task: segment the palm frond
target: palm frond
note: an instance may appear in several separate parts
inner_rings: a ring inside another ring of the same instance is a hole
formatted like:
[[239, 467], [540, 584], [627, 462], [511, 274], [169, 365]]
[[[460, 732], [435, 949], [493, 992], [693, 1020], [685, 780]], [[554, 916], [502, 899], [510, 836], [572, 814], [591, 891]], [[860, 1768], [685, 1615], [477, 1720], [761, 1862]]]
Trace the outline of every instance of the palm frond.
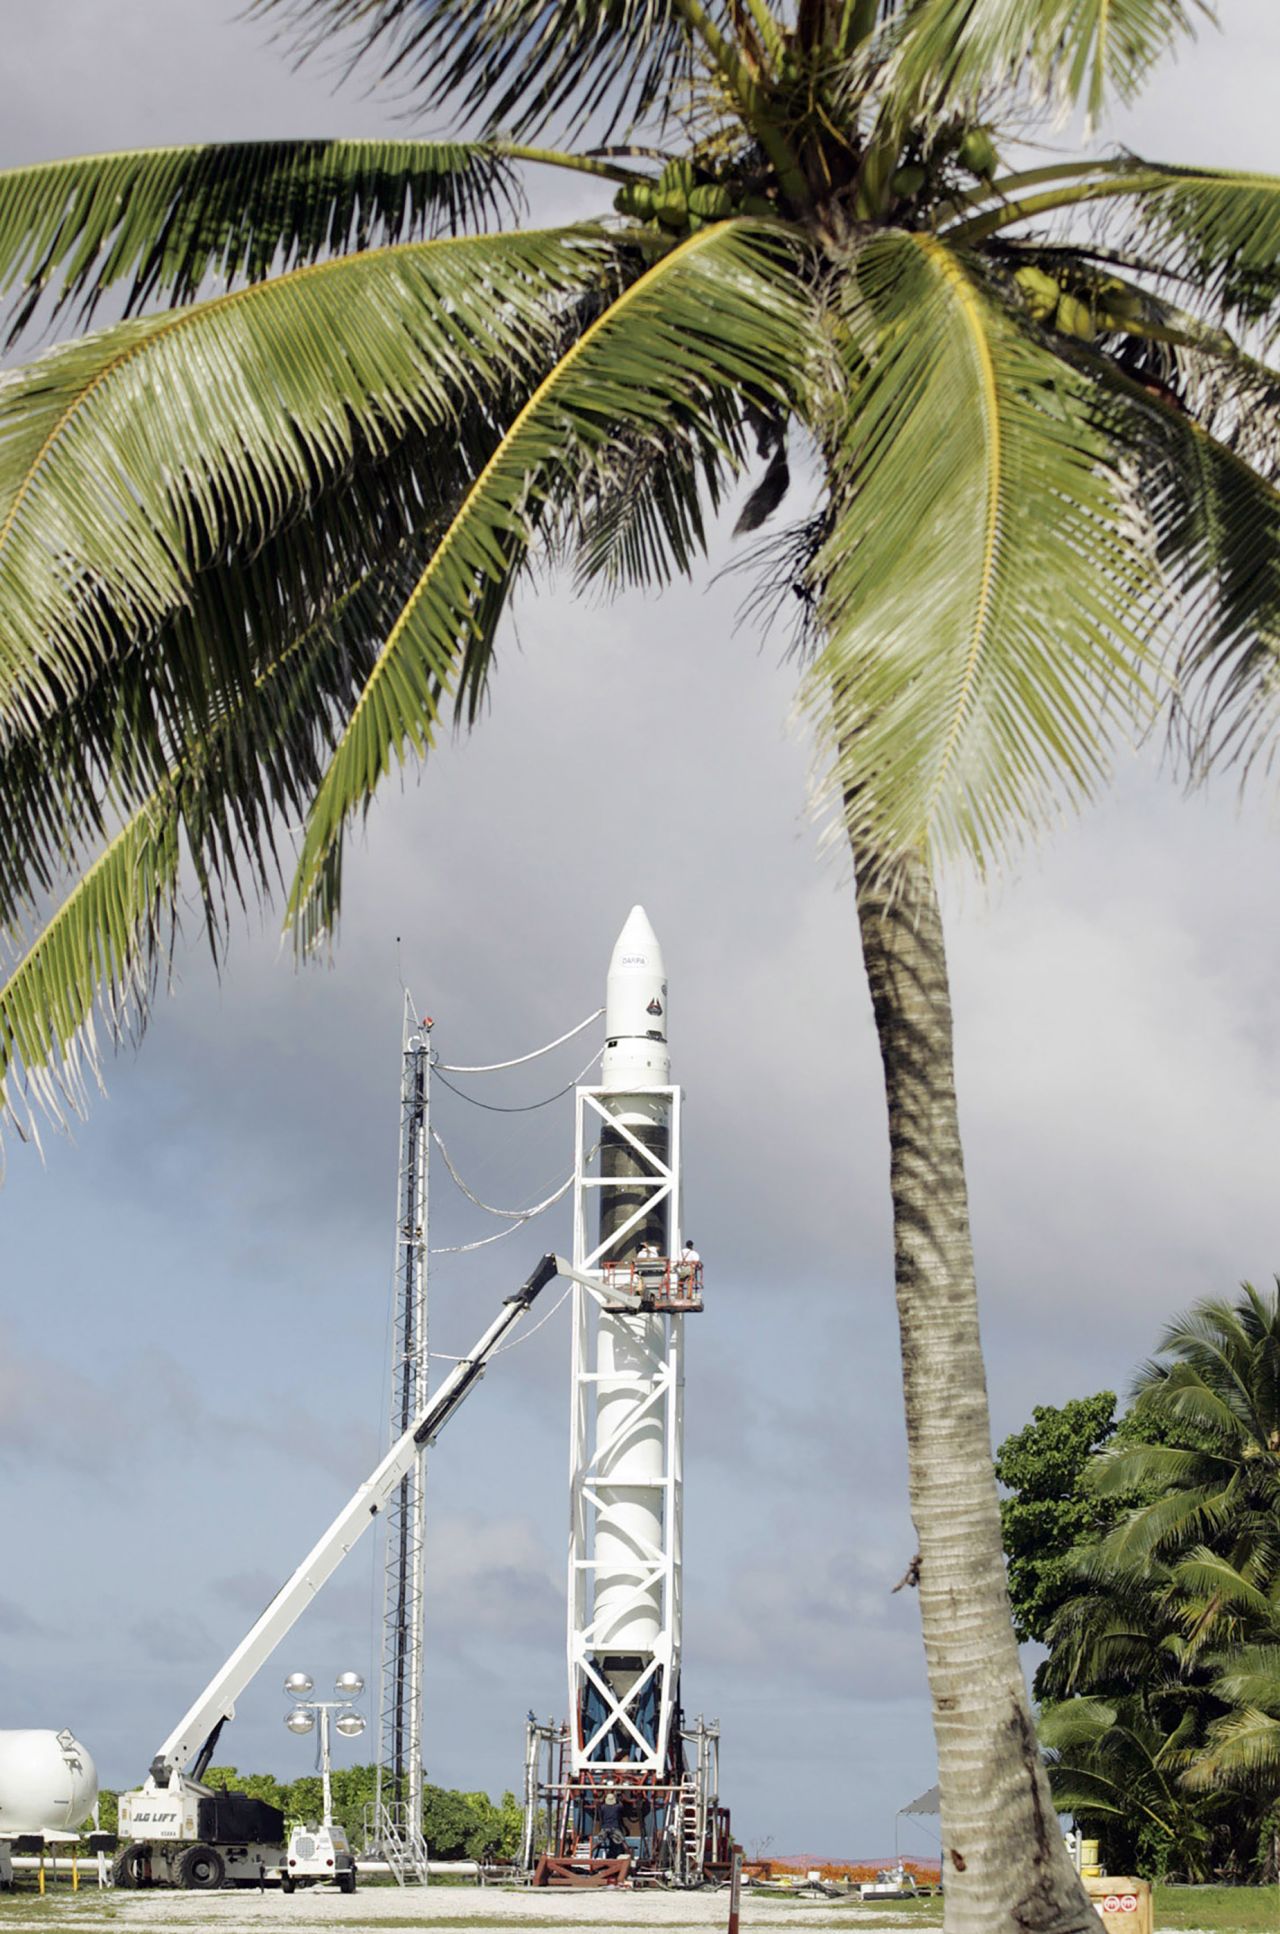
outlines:
[[359, 439], [383, 453], [416, 427], [452, 427], [539, 374], [579, 305], [615, 285], [627, 252], [596, 230], [561, 230], [408, 244], [322, 263], [185, 310], [129, 322], [53, 351], [0, 379], [0, 720], [36, 722], [86, 686], [121, 638], [146, 636], [188, 603], [195, 575], [220, 556], [249, 550], [300, 512], [349, 465]]
[[[1149, 1575], [1102, 1569], [1095, 1589], [1083, 1591], [1057, 1608], [1046, 1634], [1051, 1654], [1041, 1668], [1036, 1683], [1051, 1698], [1063, 1697], [1093, 1685], [1150, 1685], [1165, 1675], [1164, 1633]], [[1081, 1568], [1082, 1578], [1090, 1577], [1088, 1566]]]
[[1193, 32], [1197, 17], [1213, 19], [1205, 0], [982, 0], [910, 0], [899, 15], [891, 87], [908, 103], [942, 113], [973, 113], [997, 86], [1026, 92], [1063, 110], [1083, 104], [1091, 121], [1097, 121], [1108, 99], [1131, 102], [1149, 73], [1179, 39]]
[[1280, 1644], [1248, 1644], [1209, 1662], [1218, 1667], [1213, 1688], [1216, 1696], [1230, 1704], [1259, 1708], [1280, 1719]]
[[1094, 423], [1090, 390], [987, 292], [973, 263], [930, 236], [889, 232], [867, 242], [846, 285], [841, 322], [850, 343], [849, 393], [829, 461], [832, 525], [813, 575], [828, 644], [806, 679], [806, 702], [829, 736], [834, 777], [857, 850], [886, 857], [907, 848], [966, 854], [981, 868], [1003, 842], [1047, 820], [1060, 803], [1090, 797], [1105, 774], [1108, 726], [1146, 710], [1144, 621], [1154, 598], [1153, 560], [1137, 545], [1114, 488], [1112, 454]]
[[[371, 58], [381, 75], [422, 105], [463, 116], [481, 115], [487, 126], [534, 134], [554, 122], [571, 134], [598, 120], [604, 123], [603, 138], [647, 120], [662, 121], [687, 89], [694, 50], [684, 11], [674, 0], [493, 0], [251, 0], [250, 14], [279, 17], [283, 33], [303, 57], [329, 53], [337, 36], [353, 36], [360, 55]], [[725, 10], [713, 0], [707, 11], [718, 16]]]
[[1094, 379], [1094, 417], [1116, 460], [1116, 494], [1127, 499], [1137, 541], [1153, 550], [1166, 591], [1161, 623], [1172, 679], [1169, 686], [1171, 731], [1189, 772], [1197, 778], [1212, 765], [1237, 761], [1244, 767], [1271, 756], [1280, 719], [1280, 490], [1236, 451], [1221, 442], [1176, 403], [1150, 390], [1086, 344], [1063, 342], [1060, 354]]
[[1113, 219], [1121, 225], [1124, 243], [1160, 261], [1163, 273], [1177, 276], [1197, 292], [1199, 305], [1217, 315], [1250, 324], [1271, 319], [1280, 300], [1280, 177], [1251, 171], [1185, 167], [1133, 160], [1142, 184], [1135, 196], [1117, 207]]
[[1154, 1492], [1159, 1494], [1211, 1484], [1224, 1485], [1230, 1477], [1231, 1465], [1225, 1460], [1214, 1462], [1202, 1450], [1164, 1444], [1144, 1444], [1123, 1440], [1110, 1444], [1093, 1457], [1086, 1469], [1084, 1482], [1090, 1491], [1104, 1497], [1123, 1496], [1128, 1493]]
[[1173, 1566], [1171, 1576], [1177, 1590], [1198, 1602], [1192, 1609], [1202, 1618], [1206, 1606], [1211, 1606], [1213, 1617], [1227, 1611], [1253, 1614], [1267, 1621], [1274, 1615], [1276, 1608], [1271, 1599], [1225, 1558], [1203, 1546], [1198, 1546]]
[[[274, 651], [255, 678], [233, 699], [224, 695], [199, 732], [185, 719], [179, 756], [109, 834], [101, 851], [84, 870], [60, 904], [37, 920], [35, 934], [0, 987], [0, 1113], [23, 1135], [37, 1135], [40, 1115], [59, 1125], [85, 1107], [88, 1076], [101, 1077], [95, 1009], [114, 1042], [143, 1029], [177, 925], [185, 878], [193, 881], [209, 943], [220, 958], [232, 905], [268, 897], [280, 878], [276, 844], [281, 823], [305, 811], [391, 617], [418, 574], [420, 554], [430, 543], [429, 526], [388, 544], [382, 559], [341, 584], [317, 619]], [[209, 635], [199, 623], [197, 642]]]
[[176, 307], [194, 300], [211, 278], [227, 287], [334, 255], [488, 225], [519, 208], [520, 194], [511, 166], [489, 143], [400, 140], [286, 140], [165, 147], [64, 159], [0, 171], [0, 291], [13, 289], [10, 342], [25, 329], [47, 296], [50, 321], [72, 307], [83, 327], [105, 291], [123, 285], [126, 315], [160, 299]]
[[1090, 1553], [1088, 1564], [1090, 1575], [1101, 1578], [1110, 1569], [1140, 1569], [1157, 1556], [1166, 1555], [1191, 1541], [1204, 1542], [1231, 1512], [1225, 1489], [1201, 1485], [1176, 1489], [1133, 1511], [1109, 1532]]
[[1051, 1752], [1062, 1753], [1081, 1746], [1093, 1746], [1117, 1725], [1119, 1714], [1118, 1707], [1112, 1702], [1092, 1695], [1063, 1701], [1043, 1707], [1038, 1717], [1037, 1732], [1041, 1746]]
[[660, 587], [676, 575], [687, 575], [706, 548], [705, 509], [717, 509], [742, 450], [744, 425], [736, 401], [711, 402], [706, 423], [694, 426], [671, 425], [672, 435], [662, 443], [639, 437], [610, 446], [602, 461], [584, 466], [573, 500], [560, 512], [564, 538], [552, 541], [572, 565], [579, 590], [598, 585], [609, 595], [631, 587]]
[[381, 776], [412, 749], [425, 754], [447, 684], [473, 717], [484, 690], [497, 622], [513, 580], [534, 538], [577, 498], [582, 470], [604, 477], [616, 448], [626, 471], [639, 444], [731, 453], [725, 413], [741, 397], [786, 409], [803, 393], [812, 308], [791, 237], [772, 226], [736, 220], [706, 228], [669, 253], [632, 284], [576, 339], [517, 414], [444, 535], [394, 626], [335, 756], [310, 816], [289, 910], [302, 944], [308, 947], [333, 924], [344, 827], [354, 811], [367, 805]]
[[1247, 1705], [1219, 1720], [1209, 1729], [1204, 1749], [1183, 1774], [1181, 1784], [1194, 1793], [1221, 1787], [1262, 1786], [1272, 1791], [1280, 1772], [1280, 1718]]
[[1231, 1442], [1238, 1439], [1247, 1423], [1233, 1403], [1219, 1391], [1209, 1388], [1196, 1373], [1185, 1366], [1178, 1366], [1157, 1382], [1143, 1381], [1134, 1407], [1142, 1414], [1181, 1421], [1195, 1427], [1205, 1442]]
[[[409, 434], [385, 457], [360, 442], [353, 462], [309, 507], [246, 557], [221, 559], [194, 578], [188, 607], [145, 640], [119, 639], [119, 652], [103, 663], [90, 683], [32, 730], [13, 728], [0, 741], [0, 795], [6, 802], [6, 839], [0, 843], [0, 947], [25, 949], [41, 913], [75, 861], [150, 798], [189, 744], [200, 742], [274, 666], [281, 641], [306, 632], [401, 540], [420, 535], [437, 524], [487, 459], [498, 431], [487, 416], [480, 414], [445, 432]], [[337, 664], [335, 701], [354, 700]]]

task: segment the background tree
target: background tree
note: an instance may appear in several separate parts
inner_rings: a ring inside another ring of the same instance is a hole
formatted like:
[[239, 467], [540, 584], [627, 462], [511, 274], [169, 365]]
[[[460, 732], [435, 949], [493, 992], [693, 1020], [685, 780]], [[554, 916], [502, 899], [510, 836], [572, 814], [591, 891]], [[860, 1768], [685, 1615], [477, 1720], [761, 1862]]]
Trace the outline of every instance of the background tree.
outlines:
[[[1076, 1811], [1102, 1841], [1108, 1865], [1203, 1879], [1211, 1874], [1263, 1878], [1275, 1868], [1274, 1791], [1280, 1764], [1280, 1432], [1280, 1298], [1245, 1285], [1236, 1303], [1208, 1298], [1169, 1325], [1134, 1384], [1135, 1404], [1113, 1432], [1106, 1429], [1104, 1399], [1035, 1414], [1036, 1422], [1001, 1448], [999, 1463], [1031, 1490], [1004, 1505], [1021, 1549], [1010, 1570], [1034, 1618], [1050, 1596], [1055, 1600], [1035, 1632], [1050, 1648], [1035, 1685], [1051, 1702], [1040, 1719], [1056, 1803]], [[1074, 1517], [1085, 1526], [1064, 1562], [1054, 1536]], [[1086, 1461], [1081, 1442], [1095, 1423], [1106, 1442]]]
[[999, 1505], [1015, 1634], [1020, 1642], [1044, 1641], [1052, 1614], [1079, 1589], [1071, 1554], [1075, 1546], [1098, 1535], [1111, 1521], [1100, 1511], [1098, 1499], [1083, 1486], [1090, 1457], [1108, 1441], [1115, 1429], [1115, 1394], [1106, 1390], [1088, 1398], [1070, 1400], [1062, 1407], [1034, 1405], [1031, 1422], [1004, 1440], [995, 1456], [996, 1477], [1009, 1493]]
[[238, 1791], [287, 1812], [289, 1803], [290, 1788], [288, 1782], [282, 1782], [273, 1774], [243, 1774], [233, 1765], [210, 1765], [206, 1772], [205, 1781], [211, 1788]]
[[[15, 964], [0, 993], [0, 1077], [14, 1112], [81, 1101], [95, 1003], [115, 1030], [140, 1022], [170, 941], [185, 861], [217, 949], [234, 899], [276, 887], [279, 826], [303, 820], [287, 908], [304, 950], [330, 932], [338, 910], [344, 833], [391, 767], [425, 752], [446, 708], [476, 716], [510, 589], [535, 556], [567, 556], [585, 579], [652, 581], [693, 563], [705, 521], [754, 444], [767, 466], [742, 521], [761, 522], [786, 488], [789, 427], [808, 440], [819, 483], [818, 513], [770, 550], [775, 587], [797, 590], [808, 618], [803, 686], [856, 870], [858, 919], [885, 1072], [910, 1467], [953, 1929], [1091, 1929], [1093, 1921], [1054, 1830], [1008, 1616], [954, 1082], [948, 981], [933, 872], [950, 855], [992, 865], [1011, 841], [1097, 789], [1111, 732], [1153, 710], [1171, 668], [1193, 762], [1257, 747], [1273, 694], [1276, 605], [1275, 379], [1225, 332], [1271, 316], [1280, 290], [1280, 183], [1120, 155], [1007, 169], [1000, 149], [1046, 99], [1098, 113], [1109, 88], [1126, 98], [1191, 19], [1180, 0], [862, 0], [610, 0], [261, 0], [313, 50], [347, 26], [421, 104], [469, 119], [469, 141], [253, 145], [91, 159], [11, 172], [0, 185], [0, 267], [19, 282], [18, 321], [42, 298], [86, 312], [108, 287], [125, 293], [128, 320], [50, 353], [0, 385], [0, 793], [8, 818], [0, 912]], [[518, 160], [565, 166], [616, 184], [620, 217], [540, 233], [462, 234], [500, 210]], [[609, 153], [533, 147], [586, 132]]]
[[1102, 1497], [1142, 1488], [1151, 1498], [1127, 1514], [1104, 1541], [1099, 1556], [1118, 1570], [1141, 1567], [1150, 1559], [1167, 1562], [1189, 1640], [1198, 1646], [1239, 1632], [1253, 1620], [1280, 1628], [1280, 1281], [1268, 1296], [1246, 1282], [1237, 1303], [1207, 1298], [1166, 1328], [1154, 1357], [1134, 1380], [1134, 1416], [1162, 1425], [1163, 1443], [1113, 1442], [1091, 1468], [1092, 1487]]
[[[423, 1830], [433, 1857], [445, 1860], [494, 1858], [508, 1861], [519, 1853], [524, 1817], [519, 1801], [508, 1791], [496, 1802], [483, 1792], [452, 1790], [428, 1783], [424, 1785]], [[281, 1808], [289, 1825], [319, 1824], [323, 1809], [322, 1781], [318, 1774], [304, 1774], [288, 1782], [273, 1774], [241, 1773], [232, 1765], [210, 1767], [206, 1776], [209, 1785], [240, 1791]], [[344, 1828], [354, 1849], [363, 1846], [366, 1811], [374, 1802], [378, 1769], [374, 1764], [334, 1767], [331, 1776], [334, 1820]], [[102, 1830], [116, 1830], [116, 1793], [104, 1790], [100, 1797]], [[82, 1839], [93, 1828], [90, 1822], [82, 1831]]]
[[1200, 1882], [1220, 1871], [1214, 1859], [1214, 1814], [1220, 1817], [1231, 1803], [1218, 1794], [1209, 1807], [1199, 1804], [1181, 1786], [1183, 1756], [1195, 1729], [1195, 1714], [1189, 1710], [1170, 1731], [1153, 1719], [1139, 1697], [1131, 1696], [1111, 1702], [1085, 1696], [1043, 1710], [1039, 1736], [1049, 1758], [1055, 1804], [1074, 1815], [1084, 1834], [1099, 1839], [1109, 1871]]

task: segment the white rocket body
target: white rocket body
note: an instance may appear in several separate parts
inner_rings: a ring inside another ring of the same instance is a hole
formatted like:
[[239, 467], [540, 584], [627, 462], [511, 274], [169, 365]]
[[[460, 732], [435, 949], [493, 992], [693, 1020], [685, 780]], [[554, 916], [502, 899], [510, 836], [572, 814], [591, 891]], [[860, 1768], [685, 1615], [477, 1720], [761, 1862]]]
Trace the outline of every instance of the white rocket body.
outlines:
[[[595, 1544], [595, 1648], [598, 1654], [653, 1655], [661, 1632], [661, 1579], [653, 1576], [653, 1555], [663, 1549], [663, 1480], [666, 1456], [664, 1407], [648, 1400], [665, 1363], [666, 1337], [661, 1317], [602, 1314], [599, 1327], [597, 1444], [610, 1446], [599, 1455]], [[667, 1096], [645, 1093], [669, 1084], [670, 1060], [667, 1038], [667, 983], [661, 948], [642, 906], [633, 908], [613, 949], [606, 989], [606, 1040], [599, 1086], [618, 1101], [606, 1102], [611, 1117], [636, 1132], [668, 1130], [670, 1109]], [[610, 1261], [634, 1257], [647, 1230], [643, 1226], [609, 1252]], [[665, 1256], [673, 1253], [675, 1204], [663, 1217], [665, 1240], [657, 1245]], [[621, 1691], [628, 1672], [613, 1668], [609, 1680]]]

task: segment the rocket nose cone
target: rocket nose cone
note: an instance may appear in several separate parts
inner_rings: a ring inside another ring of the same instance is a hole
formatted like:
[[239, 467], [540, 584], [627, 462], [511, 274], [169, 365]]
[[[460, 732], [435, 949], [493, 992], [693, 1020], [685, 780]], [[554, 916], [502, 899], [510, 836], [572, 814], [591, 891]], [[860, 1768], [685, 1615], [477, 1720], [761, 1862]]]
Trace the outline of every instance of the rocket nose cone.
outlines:
[[638, 905], [631, 910], [613, 949], [606, 985], [606, 1038], [613, 1043], [623, 1039], [645, 1042], [646, 1083], [666, 1080], [666, 1072], [658, 1068], [649, 1043], [662, 1043], [661, 1054], [664, 1058], [667, 1033], [667, 984], [661, 948], [644, 908]]
[[631, 910], [614, 946], [610, 964], [610, 973], [618, 969], [647, 971], [661, 976], [664, 970], [661, 949], [652, 925], [643, 907], [637, 904]]

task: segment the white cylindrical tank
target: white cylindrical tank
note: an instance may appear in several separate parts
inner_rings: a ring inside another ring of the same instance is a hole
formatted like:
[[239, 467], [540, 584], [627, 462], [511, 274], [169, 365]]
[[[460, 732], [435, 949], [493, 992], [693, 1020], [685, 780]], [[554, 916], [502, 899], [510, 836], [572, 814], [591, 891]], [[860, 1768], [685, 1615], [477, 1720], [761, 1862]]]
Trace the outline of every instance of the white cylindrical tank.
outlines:
[[7, 1840], [22, 1835], [40, 1835], [50, 1839], [75, 1837], [78, 1828], [90, 1817], [99, 1790], [96, 1769], [87, 1749], [68, 1731], [0, 1730], [0, 1837]]

